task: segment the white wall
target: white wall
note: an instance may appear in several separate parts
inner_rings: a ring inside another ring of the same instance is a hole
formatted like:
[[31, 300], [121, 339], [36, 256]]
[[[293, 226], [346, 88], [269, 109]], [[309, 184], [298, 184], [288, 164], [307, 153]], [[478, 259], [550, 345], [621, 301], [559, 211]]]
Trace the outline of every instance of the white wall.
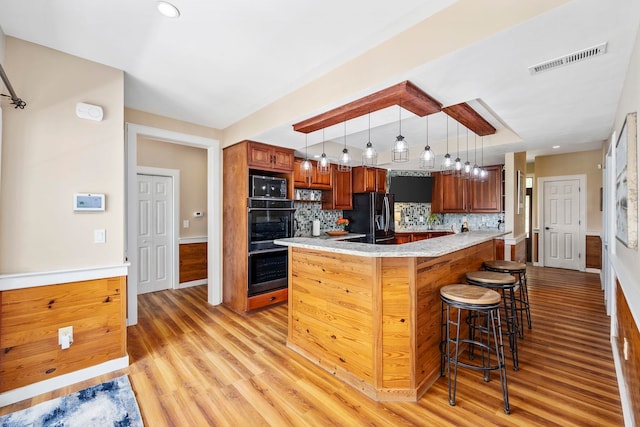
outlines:
[[[124, 257], [124, 77], [122, 71], [11, 37], [6, 37], [4, 68], [16, 92], [27, 104], [25, 109], [8, 108], [3, 100], [2, 159], [0, 190], [0, 273], [25, 273], [121, 265]], [[104, 193], [106, 197], [106, 211], [97, 213], [73, 213], [73, 193]], [[85, 102], [103, 106], [105, 119], [99, 122], [78, 118], [75, 113], [76, 102]], [[106, 229], [106, 243], [94, 244], [95, 229]]]

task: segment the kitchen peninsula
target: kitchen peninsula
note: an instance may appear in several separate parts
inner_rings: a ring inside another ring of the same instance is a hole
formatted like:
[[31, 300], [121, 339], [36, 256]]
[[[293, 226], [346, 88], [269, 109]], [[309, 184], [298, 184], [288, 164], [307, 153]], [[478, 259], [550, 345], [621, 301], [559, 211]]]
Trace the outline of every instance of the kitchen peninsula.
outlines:
[[380, 401], [417, 401], [440, 375], [440, 356], [439, 352], [441, 305], [438, 291], [441, 286], [462, 281], [466, 272], [480, 269], [483, 261], [495, 259], [495, 239], [506, 233], [495, 229], [463, 233], [398, 245], [376, 245], [309, 238], [282, 239], [274, 242], [289, 247], [289, 310], [287, 346], [373, 399]]

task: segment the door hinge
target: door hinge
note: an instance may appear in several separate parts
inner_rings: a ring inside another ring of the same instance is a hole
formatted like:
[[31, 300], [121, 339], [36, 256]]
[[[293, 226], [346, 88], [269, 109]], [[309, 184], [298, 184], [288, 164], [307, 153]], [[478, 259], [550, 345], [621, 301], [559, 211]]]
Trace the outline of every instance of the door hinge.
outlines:
[[578, 259], [581, 259], [581, 253], [578, 253]]

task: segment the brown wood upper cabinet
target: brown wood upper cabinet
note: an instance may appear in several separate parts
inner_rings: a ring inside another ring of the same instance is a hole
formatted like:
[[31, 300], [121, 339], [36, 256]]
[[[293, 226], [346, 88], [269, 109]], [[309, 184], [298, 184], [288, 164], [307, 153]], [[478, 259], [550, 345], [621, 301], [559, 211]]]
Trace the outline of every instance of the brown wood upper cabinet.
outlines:
[[327, 210], [349, 210], [353, 208], [353, 199], [352, 201], [353, 189], [352, 172], [338, 172], [336, 164], [331, 164], [331, 173], [333, 185], [331, 191], [322, 191], [322, 209]]
[[293, 174], [294, 188], [304, 188], [324, 190], [332, 190], [332, 173], [326, 174], [318, 174], [317, 162], [314, 160], [310, 160], [313, 167], [312, 176], [308, 177], [303, 176], [300, 167], [304, 159], [295, 157], [294, 162]]
[[247, 145], [248, 155], [248, 166], [251, 168], [270, 171], [285, 172], [293, 172], [294, 158], [294, 150], [265, 144], [251, 141], [248, 141]]
[[353, 193], [368, 192], [386, 192], [387, 169], [363, 166], [359, 166], [352, 169], [353, 181]]
[[432, 212], [441, 213], [499, 213], [503, 211], [502, 200], [503, 189], [502, 184], [502, 165], [486, 166], [488, 176], [484, 181], [467, 180], [453, 174], [444, 174], [437, 172], [433, 173], [434, 179], [433, 197], [431, 208]]

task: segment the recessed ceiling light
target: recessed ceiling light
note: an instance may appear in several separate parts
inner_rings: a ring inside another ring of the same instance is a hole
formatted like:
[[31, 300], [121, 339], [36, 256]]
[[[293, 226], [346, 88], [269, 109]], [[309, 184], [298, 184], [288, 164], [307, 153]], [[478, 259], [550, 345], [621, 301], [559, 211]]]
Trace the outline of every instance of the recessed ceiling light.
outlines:
[[180, 16], [180, 13], [178, 9], [172, 4], [168, 2], [164, 1], [158, 1], [157, 4], [157, 8], [158, 10], [163, 16], [171, 18], [176, 18]]
[[560, 148], [560, 145], [556, 145], [552, 146], [553, 149], [557, 149]]

